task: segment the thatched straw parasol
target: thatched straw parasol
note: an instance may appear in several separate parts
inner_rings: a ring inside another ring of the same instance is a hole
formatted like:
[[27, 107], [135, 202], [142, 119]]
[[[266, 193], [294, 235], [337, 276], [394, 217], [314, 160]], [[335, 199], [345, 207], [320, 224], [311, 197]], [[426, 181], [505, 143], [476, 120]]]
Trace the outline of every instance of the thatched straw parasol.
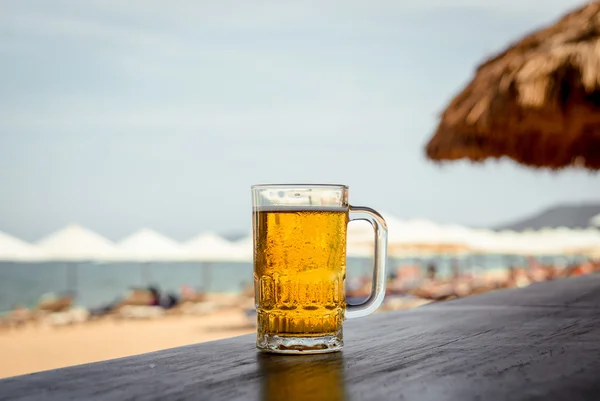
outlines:
[[426, 146], [427, 158], [438, 161], [466, 158], [474, 161], [507, 156], [522, 164], [557, 169], [568, 166], [583, 166], [592, 170], [600, 169], [600, 2], [596, 1], [566, 15], [553, 25], [527, 36], [503, 52], [480, 65], [473, 80], [452, 101], [443, 113], [437, 130]]

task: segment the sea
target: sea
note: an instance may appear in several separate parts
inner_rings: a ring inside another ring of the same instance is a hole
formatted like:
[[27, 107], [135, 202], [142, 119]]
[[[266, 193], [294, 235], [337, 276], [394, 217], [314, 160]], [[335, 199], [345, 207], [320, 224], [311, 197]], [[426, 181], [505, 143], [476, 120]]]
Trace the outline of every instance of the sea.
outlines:
[[[247, 285], [253, 283], [253, 268], [251, 263], [63, 263], [24, 263], [0, 262], [0, 314], [6, 313], [18, 305], [28, 307], [34, 307], [43, 296], [65, 294], [75, 289], [75, 301], [77, 305], [89, 308], [100, 307], [126, 295], [133, 288], [146, 287], [152, 284], [164, 292], [179, 294], [182, 287], [187, 285], [197, 290], [222, 293], [238, 293]], [[348, 277], [371, 274], [372, 268], [369, 260], [349, 259], [347, 267]]]
[[[239, 293], [245, 285], [252, 283], [253, 279], [252, 263], [54, 263], [22, 263], [0, 262], [0, 314], [6, 313], [17, 306], [34, 307], [42, 297], [49, 294], [60, 295], [74, 289], [75, 301], [76, 305], [88, 308], [100, 307], [108, 304], [125, 295], [133, 288], [151, 285], [157, 286], [161, 291], [179, 294], [182, 287], [186, 285], [197, 290], [222, 293]], [[347, 278], [372, 275], [372, 260], [365, 258], [347, 258]], [[506, 266], [502, 255], [491, 255], [477, 260], [478, 269], [484, 270]], [[393, 274], [395, 267], [407, 264], [420, 264], [424, 271], [431, 260], [396, 259], [388, 261], [388, 274]], [[435, 258], [439, 276], [449, 276], [452, 258]]]

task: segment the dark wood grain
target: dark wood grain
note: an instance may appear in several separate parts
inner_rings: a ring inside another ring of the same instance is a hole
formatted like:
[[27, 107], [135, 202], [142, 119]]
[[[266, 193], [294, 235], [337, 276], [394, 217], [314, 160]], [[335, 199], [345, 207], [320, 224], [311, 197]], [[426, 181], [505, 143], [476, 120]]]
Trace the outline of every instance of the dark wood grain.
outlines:
[[126, 358], [10, 378], [0, 381], [0, 400], [236, 400], [596, 400], [600, 400], [600, 274], [537, 284], [521, 289], [500, 291], [403, 311], [384, 313], [345, 322], [345, 349], [342, 353], [317, 356], [275, 356], [256, 353], [253, 335], [183, 347]]

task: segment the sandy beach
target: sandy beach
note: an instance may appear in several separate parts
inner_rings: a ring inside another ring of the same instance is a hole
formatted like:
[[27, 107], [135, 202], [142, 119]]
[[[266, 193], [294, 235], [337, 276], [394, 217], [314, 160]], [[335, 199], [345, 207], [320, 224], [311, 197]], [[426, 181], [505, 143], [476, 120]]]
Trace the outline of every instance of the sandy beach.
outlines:
[[233, 308], [202, 316], [168, 316], [150, 320], [113, 320], [109, 319], [66, 327], [30, 326], [0, 332], [0, 378], [86, 363], [122, 357], [174, 347], [252, 333], [256, 330], [248, 321], [241, 310]]

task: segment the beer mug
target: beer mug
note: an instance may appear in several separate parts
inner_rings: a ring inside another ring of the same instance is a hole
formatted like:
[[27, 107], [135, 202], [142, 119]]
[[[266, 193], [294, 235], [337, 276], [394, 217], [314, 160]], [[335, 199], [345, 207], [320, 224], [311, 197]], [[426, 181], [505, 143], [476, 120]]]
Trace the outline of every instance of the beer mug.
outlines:
[[[375, 311], [381, 304], [385, 295], [385, 268], [387, 256], [387, 227], [383, 218], [371, 208], [350, 206], [348, 202], [348, 187], [343, 185], [282, 185], [252, 185], [255, 305], [257, 312], [257, 348], [265, 352], [296, 354], [308, 354], [338, 351], [343, 347], [342, 321], [346, 319], [365, 316]], [[374, 258], [375, 264], [371, 294], [366, 301], [358, 305], [347, 305], [345, 295], [347, 223], [354, 220], [366, 220], [374, 227]]]

